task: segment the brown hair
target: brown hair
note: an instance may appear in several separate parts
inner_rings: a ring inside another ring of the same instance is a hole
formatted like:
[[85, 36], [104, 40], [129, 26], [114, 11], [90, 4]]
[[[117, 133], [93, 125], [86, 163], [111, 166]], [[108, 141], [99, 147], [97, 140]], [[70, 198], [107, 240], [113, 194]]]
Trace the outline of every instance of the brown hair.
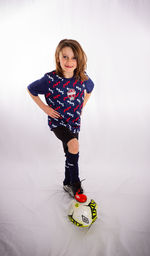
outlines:
[[87, 57], [81, 46], [76, 40], [68, 39], [64, 39], [60, 41], [56, 49], [55, 54], [56, 69], [56, 73], [60, 76], [63, 76], [63, 72], [59, 62], [59, 54], [64, 47], [70, 47], [73, 51], [75, 58], [76, 56], [77, 62], [77, 67], [74, 72], [74, 75], [75, 79], [83, 81], [88, 80], [88, 78], [86, 74], [85, 73], [87, 58]]

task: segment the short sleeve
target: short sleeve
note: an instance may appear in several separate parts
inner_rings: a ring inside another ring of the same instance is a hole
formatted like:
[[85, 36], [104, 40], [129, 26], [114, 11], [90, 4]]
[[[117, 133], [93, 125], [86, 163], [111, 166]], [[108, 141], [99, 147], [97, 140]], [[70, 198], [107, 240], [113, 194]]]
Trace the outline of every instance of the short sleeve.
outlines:
[[87, 93], [91, 93], [94, 87], [94, 85], [93, 81], [89, 78], [87, 78], [89, 79], [84, 82], [85, 88]]
[[40, 79], [35, 81], [27, 86], [28, 89], [32, 95], [37, 96], [39, 95], [37, 94], [46, 94], [48, 91], [48, 81], [46, 75], [45, 75]]

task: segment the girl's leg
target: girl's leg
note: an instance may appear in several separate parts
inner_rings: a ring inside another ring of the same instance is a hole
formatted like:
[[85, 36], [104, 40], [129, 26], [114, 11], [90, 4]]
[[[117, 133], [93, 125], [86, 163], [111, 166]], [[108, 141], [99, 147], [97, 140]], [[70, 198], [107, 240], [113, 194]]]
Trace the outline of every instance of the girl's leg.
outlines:
[[71, 139], [67, 144], [69, 153], [74, 154], [78, 154], [79, 150], [79, 143], [77, 139], [75, 138]]
[[[72, 182], [80, 180], [79, 179], [75, 177], [78, 177], [78, 162], [79, 154], [75, 154], [78, 153], [78, 147], [79, 149], [78, 141], [78, 137], [79, 135], [77, 133], [75, 134], [71, 132], [70, 131], [68, 128], [64, 127], [61, 126], [54, 129], [53, 130], [53, 131], [57, 138], [61, 140], [63, 144], [63, 148], [65, 153], [66, 160], [65, 158], [65, 178], [63, 184], [66, 185], [70, 185]], [[69, 167], [68, 160], [70, 161], [70, 165]], [[75, 166], [72, 162], [72, 161], [75, 162]], [[72, 170], [75, 170], [75, 173], [73, 173], [74, 171]], [[73, 168], [72, 163], [74, 166]]]
[[65, 154], [66, 159], [65, 164], [65, 178], [63, 184], [65, 185], [69, 185], [80, 181], [78, 176], [79, 176], [78, 160], [79, 158], [79, 144], [77, 139], [75, 138], [73, 138], [66, 144], [67, 143], [63, 143], [63, 146]]
[[65, 186], [64, 189], [72, 196], [74, 196], [78, 191], [78, 194], [83, 194], [83, 188], [81, 187], [81, 183], [79, 177], [79, 170], [78, 166], [79, 154], [79, 143], [77, 139], [76, 138], [72, 138], [74, 139], [69, 140], [67, 144], [68, 148], [67, 159], [66, 157], [69, 168], [70, 178], [70, 185], [72, 186]]
[[68, 147], [66, 143], [63, 143], [63, 146], [65, 154], [65, 159], [66, 157], [65, 162], [65, 178], [63, 182], [64, 185], [70, 185], [70, 174], [69, 167], [67, 159], [68, 149]]
[[67, 156], [66, 160], [69, 167], [70, 179], [70, 184], [80, 183], [78, 182], [80, 182], [79, 175], [79, 169], [78, 165], [79, 155], [79, 143], [77, 139], [75, 138], [71, 139], [67, 144], [68, 148]]
[[[56, 133], [56, 129], [55, 131], [55, 135], [62, 141], [66, 159], [65, 162], [65, 178], [63, 182], [65, 191], [66, 191], [72, 196], [74, 196], [75, 195], [78, 190], [79, 192], [77, 193], [83, 193], [83, 188], [82, 190], [81, 183], [79, 177], [79, 170], [78, 166], [79, 154], [79, 149], [78, 134], [74, 134], [70, 133], [71, 132], [66, 129], [62, 128], [61, 130], [60, 127]], [[62, 131], [63, 131], [63, 133], [59, 132]]]

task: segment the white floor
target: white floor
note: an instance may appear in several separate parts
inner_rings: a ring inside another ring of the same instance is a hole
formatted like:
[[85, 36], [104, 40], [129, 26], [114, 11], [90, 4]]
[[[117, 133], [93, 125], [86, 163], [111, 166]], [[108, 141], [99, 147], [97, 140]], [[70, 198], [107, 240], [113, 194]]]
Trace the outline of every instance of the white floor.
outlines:
[[74, 255], [83, 256], [90, 255], [97, 256], [101, 255], [106, 256], [129, 256], [149, 256], [150, 250], [150, 223], [149, 218], [150, 214], [149, 201], [150, 194], [149, 185], [149, 175], [148, 170], [132, 169], [126, 166], [119, 167], [116, 163], [116, 168], [108, 164], [104, 165], [95, 158], [93, 162], [93, 154], [90, 160], [86, 163], [83, 155], [80, 160], [81, 177], [86, 179], [83, 183], [84, 188], [88, 197], [94, 199], [98, 205], [98, 219], [89, 229], [79, 228], [70, 222], [67, 217], [68, 208], [72, 199], [62, 190], [63, 170], [63, 155], [61, 149], [58, 153], [58, 158], [56, 158], [56, 152], [51, 152], [50, 158], [37, 159], [33, 158], [30, 162], [13, 161], [2, 163], [0, 186], [0, 255], [5, 256], [67, 256]]

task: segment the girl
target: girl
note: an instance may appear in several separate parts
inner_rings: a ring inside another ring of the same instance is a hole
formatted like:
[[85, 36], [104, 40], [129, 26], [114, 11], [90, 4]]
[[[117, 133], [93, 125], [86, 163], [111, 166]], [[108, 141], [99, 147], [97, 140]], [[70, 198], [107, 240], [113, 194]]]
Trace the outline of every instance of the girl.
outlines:
[[[63, 182], [63, 187], [70, 195], [74, 197], [77, 193], [82, 196], [83, 194], [83, 190], [81, 186], [81, 182], [79, 176], [78, 160], [79, 158], [79, 146], [78, 137], [80, 129], [80, 120], [81, 112], [83, 108], [87, 102], [90, 96], [93, 89], [94, 85], [92, 81], [85, 72], [86, 66], [87, 58], [80, 44], [75, 40], [69, 39], [65, 39], [60, 41], [56, 49], [55, 56], [56, 66], [56, 70], [50, 72], [45, 74], [42, 78], [32, 83], [28, 87], [28, 91], [31, 97], [36, 103], [48, 116], [48, 124], [51, 130], [62, 143], [66, 158], [65, 163], [65, 178]], [[47, 105], [41, 100], [38, 94], [44, 94]]]

